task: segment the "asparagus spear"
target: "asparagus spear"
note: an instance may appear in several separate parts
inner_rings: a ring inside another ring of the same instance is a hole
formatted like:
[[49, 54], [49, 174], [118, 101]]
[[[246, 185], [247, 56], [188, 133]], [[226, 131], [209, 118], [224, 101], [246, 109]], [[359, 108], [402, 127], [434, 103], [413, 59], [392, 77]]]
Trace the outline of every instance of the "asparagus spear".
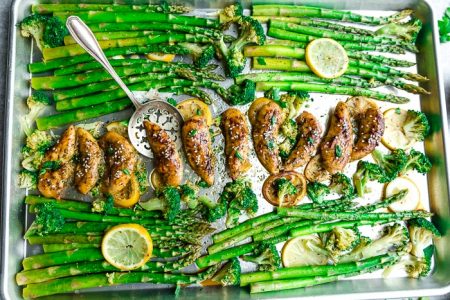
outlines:
[[367, 35], [372, 36], [376, 34], [373, 31], [351, 26], [346, 26], [339, 24], [320, 20], [316, 20], [308, 18], [287, 17], [275, 16], [254, 16], [255, 19], [262, 23], [267, 23], [270, 21], [274, 20], [287, 23], [292, 23], [307, 26], [320, 27], [340, 32], [345, 32], [355, 34]]
[[210, 28], [206, 28], [195, 26], [183, 25], [179, 24], [161, 23], [151, 22], [153, 23], [106, 23], [90, 24], [89, 28], [94, 32], [103, 32], [126, 31], [141, 31], [152, 30], [168, 32], [167, 31], [183, 32], [193, 34], [198, 34], [214, 38], [220, 39], [223, 35], [221, 31], [214, 29]]
[[403, 48], [412, 52], [417, 53], [418, 51], [414, 44], [400, 40], [395, 39], [387, 37], [379, 36], [369, 36], [346, 33], [332, 31], [332, 30], [323, 29], [315, 27], [304, 26], [298, 24], [281, 22], [276, 20], [270, 21], [270, 28], [274, 28], [281, 29], [297, 33], [320, 37], [323, 38], [331, 38], [340, 41], [346, 41], [379, 44], [395, 45]]
[[[135, 46], [115, 48], [108, 49], [104, 51], [105, 55], [108, 57], [112, 57], [116, 56], [121, 55], [144, 54], [154, 52], [159, 52], [179, 54], [187, 54], [186, 50], [176, 46], [161, 44], [153, 44], [145, 46]], [[37, 73], [44, 72], [57, 69], [61, 69], [77, 64], [81, 63], [94, 61], [93, 57], [88, 54], [82, 54], [76, 56], [65, 58], [56, 59], [51, 61], [36, 62], [28, 65], [28, 68], [31, 73]], [[181, 49], [183, 51], [179, 53]]]
[[[101, 243], [103, 237], [100, 232], [99, 235], [95, 235], [73, 234], [50, 234], [42, 236], [43, 235], [31, 235], [26, 237], [26, 238], [30, 245], [43, 244], [55, 243], [62, 244], [69, 244], [73, 243], [88, 244], [92, 243], [93, 244], [97, 244]], [[88, 249], [90, 248], [85, 248]]]
[[400, 77], [405, 79], [410, 80], [421, 82], [428, 81], [429, 79], [419, 74], [409, 73], [411, 72], [406, 72], [394, 69], [387, 66], [381, 65], [377, 63], [360, 60], [350, 59], [349, 62], [349, 66], [357, 67], [358, 68], [362, 68], [374, 71], [376, 71], [392, 75], [395, 77]]
[[30, 284], [23, 289], [23, 297], [27, 299], [63, 293], [67, 293], [83, 289], [106, 286], [111, 286], [120, 284], [139, 283], [143, 283], [148, 282], [164, 284], [189, 284], [198, 281], [197, 277], [193, 276], [174, 274], [143, 272], [128, 272], [124, 273], [118, 272], [108, 273], [74, 276], [54, 280], [42, 283]]
[[[105, 41], [117, 39], [128, 39], [142, 37], [163, 35], [164, 33], [165, 32], [157, 31], [117, 31], [113, 32], [95, 32], [94, 35], [98, 41]], [[78, 43], [73, 39], [73, 37], [69, 35], [64, 37], [64, 46], [76, 44]]]
[[[336, 41], [341, 44], [345, 49], [360, 51], [368, 51], [387, 52], [399, 54], [404, 54], [406, 50], [396, 45], [377, 44], [369, 43], [356, 43], [345, 41], [340, 41]], [[306, 35], [294, 32], [276, 28], [270, 26], [267, 35], [276, 38], [284, 40], [296, 41], [297, 42], [308, 43], [313, 40], [319, 38], [315, 36]]]
[[67, 111], [63, 113], [46, 116], [37, 118], [36, 122], [38, 130], [46, 130], [50, 129], [57, 128], [64, 125], [82, 121], [95, 118], [112, 113], [127, 109], [132, 106], [131, 101], [127, 98], [123, 98], [116, 101], [107, 102], [97, 105], [90, 106], [72, 111]]
[[73, 243], [71, 244], [55, 244], [51, 243], [53, 244], [43, 244], [42, 246], [45, 254], [46, 253], [50, 253], [62, 251], [72, 250], [90, 248], [99, 248], [101, 244], [94, 244], [96, 243], [88, 244]]
[[328, 276], [323, 276], [307, 277], [296, 279], [278, 280], [259, 282], [255, 283], [251, 283], [250, 288], [250, 293], [258, 293], [263, 292], [276, 291], [306, 287], [313, 286], [325, 283], [333, 282], [347, 277], [351, 277], [367, 273], [370, 273], [380, 269], [382, 269], [395, 263], [398, 260], [391, 260], [384, 263], [379, 264], [372, 267], [365, 268], [354, 272]]
[[211, 254], [201, 257], [196, 260], [196, 264], [199, 268], [203, 268], [217, 264], [225, 260], [245, 254], [250, 252], [254, 250], [259, 245], [256, 243], [248, 243], [250, 244], [245, 244], [237, 246]]
[[273, 271], [257, 272], [241, 274], [240, 280], [240, 286], [246, 286], [251, 283], [284, 279], [293, 279], [318, 276], [332, 276], [338, 274], [342, 274], [353, 273], [362, 269], [371, 268], [380, 264], [396, 261], [398, 260], [398, 255], [394, 254], [386, 254], [366, 259], [358, 262], [352, 262], [333, 265], [302, 266], [296, 267], [283, 268]]
[[108, 4], [90, 4], [86, 3], [74, 4], [59, 3], [53, 4], [46, 4], [40, 3], [38, 4], [34, 4], [30, 7], [33, 13], [44, 14], [50, 14], [55, 12], [80, 11], [98, 11], [121, 12], [139, 11], [142, 12], [153, 12], [176, 13], [186, 13], [192, 10], [186, 6], [178, 5], [169, 5], [165, 4], [157, 5], [130, 5]]
[[[68, 75], [78, 73], [85, 71], [89, 71], [97, 69], [101, 69], [100, 63], [94, 61], [92, 62], [88, 62], [77, 64], [54, 70], [53, 75], [56, 76]], [[137, 59], [125, 58], [123, 59], [109, 59], [111, 66], [116, 67], [121, 67], [135, 65], [147, 64], [153, 62], [148, 59]]]
[[[262, 46], [248, 46], [244, 48], [244, 55], [247, 57], [284, 57], [304, 59], [306, 44], [298, 43], [288, 44], [283, 42], [290, 42], [286, 41], [271, 40], [272, 43], [267, 43]], [[396, 59], [380, 55], [373, 55], [357, 51], [346, 50], [348, 57], [357, 60], [369, 61], [373, 63], [377, 63], [395, 67], [410, 67], [416, 64], [415, 63], [403, 60]]]
[[[419, 86], [413, 85], [400, 80], [394, 79], [381, 72], [376, 72], [362, 68], [348, 67], [344, 75], [353, 75], [362, 77], [371, 80], [375, 80], [384, 83], [384, 84], [396, 87], [412, 93], [428, 94], [429, 92]], [[292, 71], [303, 72], [311, 72], [309, 66], [303, 61], [287, 59], [267, 58], [253, 58], [253, 69], [272, 70]]]
[[343, 76], [333, 79], [321, 78], [313, 74], [297, 72], [272, 72], [268, 73], [251, 73], [242, 75], [238, 75], [235, 79], [236, 83], [239, 83], [247, 79], [256, 82], [266, 81], [273, 82], [297, 82], [328, 83], [334, 85], [356, 86], [357, 87], [370, 88], [380, 86], [380, 82], [374, 81], [369, 81], [362, 79], [347, 76]]
[[64, 21], [71, 15], [75, 15], [81, 18], [86, 24], [105, 23], [128, 23], [126, 22], [135, 23], [158, 22], [185, 25], [213, 28], [218, 28], [220, 24], [218, 20], [192, 16], [183, 16], [161, 13], [131, 12], [104, 12], [100, 11], [94, 12], [84, 12], [55, 12], [53, 15]]
[[51, 266], [86, 261], [94, 261], [103, 260], [103, 256], [100, 249], [94, 248], [84, 248], [86, 249], [81, 249], [65, 251], [43, 254], [36, 255], [24, 258], [22, 263], [24, 270], [39, 269]]
[[[152, 44], [170, 43], [179, 42], [208, 43], [212, 42], [211, 38], [199, 35], [183, 34], [166, 34], [164, 35], [149, 36], [125, 39], [120, 39], [103, 41], [99, 41], [99, 44], [102, 49], [107, 49], [119, 47], [146, 46]], [[44, 48], [42, 52], [44, 60], [51, 60], [59, 58], [71, 57], [85, 53], [85, 50], [77, 44], [70, 45], [51, 48]]]
[[413, 10], [404, 10], [387, 17], [381, 17], [365, 16], [346, 11], [335, 10], [316, 7], [306, 6], [281, 5], [279, 4], [273, 5], [269, 4], [267, 5], [253, 5], [253, 16], [275, 16], [298, 17], [306, 17], [313, 18], [330, 19], [347, 22], [362, 23], [372, 25], [380, 25], [399, 21], [409, 16], [413, 13]]

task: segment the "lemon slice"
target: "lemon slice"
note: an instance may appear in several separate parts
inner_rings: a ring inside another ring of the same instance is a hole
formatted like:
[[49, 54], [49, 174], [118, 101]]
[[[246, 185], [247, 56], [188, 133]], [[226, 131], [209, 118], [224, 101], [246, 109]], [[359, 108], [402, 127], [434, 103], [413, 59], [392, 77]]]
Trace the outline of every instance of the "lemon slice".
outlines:
[[337, 42], [328, 38], [322, 38], [311, 41], [308, 45], [305, 53], [306, 63], [316, 75], [322, 78], [328, 78], [330, 79], [340, 77], [347, 69], [349, 60], [345, 49]]
[[255, 122], [258, 111], [266, 104], [270, 103], [272, 100], [268, 98], [262, 97], [260, 97], [253, 101], [247, 113], [251, 125], [253, 125]]
[[186, 100], [185, 100], [176, 105], [178, 106], [177, 107], [183, 117], [185, 121], [191, 118], [196, 115], [201, 115], [205, 117], [207, 125], [210, 126], [212, 125], [213, 121], [212, 115], [208, 105], [199, 99], [197, 98], [191, 98]]
[[115, 122], [108, 123], [106, 127], [107, 131], [112, 131], [117, 133], [123, 136], [128, 137], [128, 121], [115, 121]]
[[120, 270], [127, 271], [136, 269], [144, 265], [151, 258], [153, 247], [152, 240], [149, 233], [143, 226], [136, 224], [120, 224], [109, 229], [103, 238], [101, 248], [102, 253], [106, 261]]
[[131, 174], [130, 180], [127, 186], [123, 189], [117, 193], [111, 194], [114, 199], [114, 204], [118, 206], [127, 208], [131, 207], [137, 203], [139, 201], [140, 197], [140, 188], [139, 183], [135, 175]]
[[146, 55], [148, 59], [156, 61], [168, 62], [172, 62], [175, 58], [175, 54], [154, 53], [153, 53], [149, 53]]
[[318, 236], [314, 234], [312, 235], [302, 236], [289, 240], [283, 247], [281, 253], [282, 262], [284, 267], [290, 267], [312, 265], [325, 265], [328, 261], [328, 257], [324, 254], [314, 253], [310, 250], [312, 245], [316, 247], [321, 248], [322, 246], [322, 242]]
[[409, 211], [417, 209], [420, 203], [420, 192], [417, 186], [412, 180], [407, 177], [398, 177], [392, 181], [386, 186], [385, 191], [385, 196], [388, 197], [392, 196], [402, 190], [407, 189], [408, 193], [400, 200], [391, 204], [388, 208], [394, 212]]
[[163, 186], [162, 181], [162, 180], [159, 173], [154, 169], [151, 172], [150, 177], [150, 181], [153, 189], [156, 190], [162, 187]]
[[407, 149], [412, 147], [417, 141], [415, 138], [406, 134], [403, 129], [403, 125], [407, 117], [407, 111], [399, 108], [392, 108], [384, 111], [385, 126], [385, 130], [381, 141], [385, 146], [391, 150], [400, 149]]

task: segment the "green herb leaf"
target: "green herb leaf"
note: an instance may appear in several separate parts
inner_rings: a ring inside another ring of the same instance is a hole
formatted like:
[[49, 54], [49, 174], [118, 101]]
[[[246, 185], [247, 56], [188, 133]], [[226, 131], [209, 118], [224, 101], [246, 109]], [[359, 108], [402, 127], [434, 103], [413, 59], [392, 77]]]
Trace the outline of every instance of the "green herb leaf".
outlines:
[[335, 155], [338, 159], [339, 158], [342, 156], [342, 150], [340, 146], [338, 145], [336, 145], [335, 148]]
[[241, 160], [243, 160], [243, 158], [239, 151], [236, 151], [235, 153], [235, 157]]
[[309, 144], [313, 144], [314, 143], [314, 139], [312, 137], [308, 137], [307, 140]]
[[266, 65], [266, 62], [264, 58], [262, 57], [258, 57], [257, 60], [258, 64], [262, 65]]
[[39, 175], [41, 175], [45, 174], [46, 171], [49, 170], [53, 171], [59, 169], [61, 166], [61, 161], [57, 160], [55, 161], [47, 161], [43, 163], [40, 170]]
[[127, 169], [123, 169], [122, 172], [127, 175], [130, 175], [130, 171]]
[[274, 142], [273, 140], [269, 140], [267, 144], [268, 149], [270, 150], [274, 150], [275, 146]]
[[196, 110], [196, 115], [200, 116], [201, 114], [202, 116], [202, 111], [199, 109]]
[[395, 111], [396, 114], [401, 114], [401, 109], [400, 108], [396, 108]]
[[176, 100], [172, 98], [167, 98], [167, 102], [173, 106], [176, 106], [177, 104]]
[[443, 43], [450, 41], [450, 6], [446, 11], [442, 19], [438, 21], [438, 25], [440, 37], [440, 41]]
[[204, 182], [206, 181], [201, 180], [199, 181], [195, 184], [198, 184], [196, 185], [202, 188], [207, 188], [209, 187], [208, 183]]
[[197, 133], [197, 130], [193, 129], [194, 130], [190, 130], [188, 133], [188, 134], [190, 137], [194, 137]]
[[271, 125], [275, 125], [276, 121], [276, 116], [272, 116], [271, 119]]

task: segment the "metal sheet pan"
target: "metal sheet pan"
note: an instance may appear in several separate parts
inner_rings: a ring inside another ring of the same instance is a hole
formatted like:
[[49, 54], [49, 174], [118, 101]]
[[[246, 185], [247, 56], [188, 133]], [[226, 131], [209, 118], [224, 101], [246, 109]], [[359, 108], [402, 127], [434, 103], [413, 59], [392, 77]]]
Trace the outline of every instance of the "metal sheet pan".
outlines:
[[[308, 1], [275, 1], [282, 3], [297, 3], [341, 9], [372, 11], [392, 11], [409, 7], [415, 9], [419, 18], [425, 23], [418, 41], [420, 52], [416, 58], [418, 71], [431, 79], [423, 86], [432, 92], [430, 96], [412, 97], [412, 102], [429, 116], [432, 122], [433, 133], [425, 142], [425, 151], [431, 157], [434, 167], [424, 183], [429, 195], [429, 208], [435, 213], [434, 220], [445, 236], [436, 242], [437, 252], [433, 274], [428, 278], [417, 280], [402, 278], [391, 278], [387, 280], [371, 277], [365, 277], [304, 289], [257, 295], [250, 295], [246, 289], [234, 288], [191, 288], [182, 290], [180, 297], [186, 299], [196, 298], [200, 299], [223, 298], [231, 299], [270, 298], [315, 298], [320, 296], [324, 299], [333, 299], [358, 298], [365, 299], [399, 297], [408, 297], [445, 294], [450, 292], [450, 238], [447, 233], [450, 226], [448, 156], [447, 116], [438, 56], [436, 47], [439, 42], [437, 27], [432, 5], [428, 0], [401, 0], [397, 1], [379, 0], [320, 0]], [[1, 219], [2, 227], [1, 296], [7, 299], [20, 299], [21, 290], [15, 283], [14, 276], [21, 268], [20, 264], [23, 257], [33, 251], [22, 239], [27, 221], [27, 215], [23, 202], [24, 192], [16, 187], [16, 177], [20, 163], [20, 150], [23, 138], [18, 129], [19, 125], [18, 118], [26, 109], [23, 99], [27, 97], [30, 90], [26, 80], [30, 78], [25, 65], [33, 59], [32, 51], [29, 41], [20, 38], [18, 30], [14, 25], [26, 15], [33, 0], [16, 0], [11, 7], [11, 15], [10, 50], [7, 68], [8, 88], [5, 115], [5, 131], [3, 183], [2, 214]], [[52, 296], [51, 299], [96, 298], [120, 299], [127, 298], [142, 299], [150, 297], [157, 299], [166, 299], [174, 297], [172, 289], [156, 289], [152, 286], [136, 284], [118, 287], [99, 289], [74, 295], [60, 296]], [[224, 1], [184, 1], [195, 8], [219, 8], [234, 1]], [[332, 96], [317, 96], [317, 100], [337, 99], [346, 97]], [[213, 112], [217, 113], [222, 111], [223, 107], [213, 107]], [[273, 0], [258, 1], [258, 3], [273, 3]], [[250, 6], [252, 1], [244, 1], [243, 5]], [[113, 116], [117, 120], [127, 114]], [[254, 187], [259, 189], [260, 183]], [[263, 210], [270, 209], [263, 206]]]

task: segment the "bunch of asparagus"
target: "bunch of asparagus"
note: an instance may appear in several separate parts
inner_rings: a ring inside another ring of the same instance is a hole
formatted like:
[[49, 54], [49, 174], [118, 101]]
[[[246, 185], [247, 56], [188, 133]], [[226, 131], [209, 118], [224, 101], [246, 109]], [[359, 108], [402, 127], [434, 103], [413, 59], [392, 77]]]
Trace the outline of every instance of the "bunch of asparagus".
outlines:
[[[422, 25], [420, 20], [412, 18], [409, 22], [398, 23], [404, 19], [410, 16], [414, 11], [406, 10], [389, 17], [368, 17], [352, 13], [304, 6], [278, 5], [253, 5], [253, 17], [262, 22], [268, 22], [267, 35], [273, 38], [261, 46], [247, 46], [244, 52], [245, 56], [253, 58], [253, 70], [276, 70], [285, 72], [244, 74], [236, 78], [236, 82], [247, 79], [257, 82], [256, 88], [260, 91], [265, 91], [275, 87], [285, 91], [300, 91], [359, 96], [366, 96], [374, 99], [396, 103], [405, 103], [410, 101], [406, 98], [369, 89], [382, 85], [390, 86], [417, 94], [429, 94], [428, 90], [403, 80], [418, 82], [428, 81], [426, 77], [394, 68], [414, 66], [411, 62], [382, 55], [374, 55], [363, 51], [389, 52], [393, 53], [418, 52], [415, 42]], [[349, 59], [349, 66], [344, 76], [334, 79], [324, 79], [314, 75], [305, 61], [305, 50], [308, 42], [321, 37], [334, 39], [346, 49]], [[328, 20], [360, 23], [373, 26], [387, 24], [375, 31], [332, 22]]]
[[[35, 196], [27, 196], [24, 202], [29, 205], [30, 213], [37, 213], [37, 218], [25, 234], [25, 238], [32, 245], [41, 244], [44, 253], [27, 257], [22, 261], [23, 271], [16, 274], [16, 281], [18, 285], [27, 285], [23, 292], [24, 298], [32, 298], [60, 293], [71, 292], [78, 289], [127, 283], [147, 282], [173, 284], [188, 284], [200, 281], [198, 276], [183, 274], [182, 269], [191, 264], [200, 256], [202, 239], [214, 230], [210, 225], [187, 213], [180, 215], [178, 220], [174, 223], [169, 223], [161, 217], [160, 213], [146, 211], [138, 208], [130, 209], [110, 207], [106, 210], [98, 202], [94, 207], [90, 203], [68, 200], [58, 200]], [[153, 252], [153, 258], [145, 265], [139, 269], [129, 273], [122, 273], [103, 259], [100, 246], [103, 235], [111, 226], [124, 223], [135, 223], [143, 225], [151, 234], [154, 247]], [[109, 280], [112, 273], [114, 280]]]

